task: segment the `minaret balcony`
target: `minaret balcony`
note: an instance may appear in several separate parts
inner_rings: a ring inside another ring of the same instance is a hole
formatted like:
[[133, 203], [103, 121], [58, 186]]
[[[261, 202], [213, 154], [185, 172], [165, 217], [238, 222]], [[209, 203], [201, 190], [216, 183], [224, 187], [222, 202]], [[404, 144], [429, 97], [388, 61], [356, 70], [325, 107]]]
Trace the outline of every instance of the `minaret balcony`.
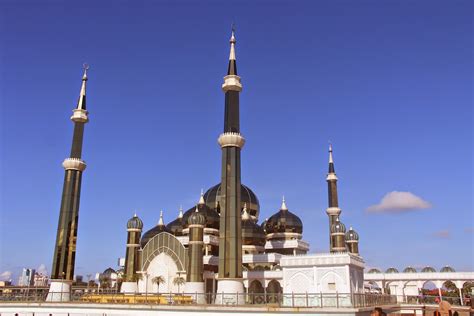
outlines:
[[326, 213], [329, 215], [339, 215], [341, 213], [341, 209], [337, 207], [330, 207], [326, 209]]
[[86, 168], [86, 163], [82, 160], [78, 158], [66, 158], [62, 164], [65, 170], [73, 170], [84, 171]]
[[230, 147], [237, 147], [241, 148], [244, 146], [245, 142], [245, 138], [240, 135], [242, 134], [238, 133], [231, 132], [228, 132], [221, 134], [218, 139], [218, 142], [221, 147], [221, 148]]
[[71, 116], [71, 120], [75, 122], [86, 123], [88, 122], [88, 115], [87, 117], [88, 112], [86, 110], [80, 109], [74, 109], [73, 111], [73, 115]]
[[327, 176], [326, 180], [329, 181], [335, 180], [337, 181], [338, 179], [335, 173], [329, 173]]
[[236, 75], [228, 75], [224, 77], [224, 83], [222, 86], [222, 88], [224, 92], [231, 91], [238, 91], [238, 92], [242, 91], [242, 85], [240, 82], [240, 77]]

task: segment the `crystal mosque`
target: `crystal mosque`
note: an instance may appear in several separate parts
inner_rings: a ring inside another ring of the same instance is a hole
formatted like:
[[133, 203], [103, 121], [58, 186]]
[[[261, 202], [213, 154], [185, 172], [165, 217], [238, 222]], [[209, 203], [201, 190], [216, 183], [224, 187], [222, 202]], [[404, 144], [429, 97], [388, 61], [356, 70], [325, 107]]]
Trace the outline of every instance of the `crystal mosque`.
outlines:
[[[156, 226], [144, 231], [144, 223], [136, 214], [126, 222], [126, 234], [124, 279], [120, 292], [127, 294], [160, 293], [184, 293], [193, 294], [194, 303], [228, 305], [244, 304], [244, 295], [264, 293], [266, 301], [285, 293], [292, 293], [290, 306], [298, 305], [298, 300], [302, 300], [303, 304], [323, 305], [322, 293], [338, 296], [337, 305], [354, 306], [354, 295], [364, 294], [364, 281], [370, 281], [384, 292], [399, 295], [417, 295], [419, 290], [427, 280], [437, 280], [436, 285], [439, 289], [446, 280], [458, 280], [457, 287], [474, 278], [473, 273], [469, 272], [462, 275], [447, 267], [439, 272], [434, 271], [388, 270], [384, 273], [373, 269], [364, 275], [364, 261], [359, 252], [359, 233], [353, 228], [346, 228], [338, 201], [337, 179], [332, 145], [329, 145], [327, 182], [328, 188], [328, 253], [308, 254], [309, 244], [303, 239], [304, 225], [296, 211], [291, 209], [291, 203], [283, 197], [280, 208], [267, 219], [260, 218], [260, 206], [258, 196], [253, 190], [241, 182], [241, 156], [246, 141], [240, 129], [239, 98], [243, 85], [237, 71], [235, 34], [232, 30], [228, 65], [222, 88], [225, 108], [222, 133], [216, 139], [222, 153], [221, 182], [196, 196], [196, 203], [185, 210], [181, 209], [174, 220], [166, 223], [162, 212]], [[64, 160], [65, 175], [51, 277], [52, 281], [47, 301], [56, 302], [68, 301], [74, 273], [81, 183], [86, 164], [82, 159], [83, 130], [89, 120], [86, 105], [86, 86], [88, 79], [88, 66], [84, 70], [79, 100], [71, 118], [74, 124], [74, 131], [70, 157]]]

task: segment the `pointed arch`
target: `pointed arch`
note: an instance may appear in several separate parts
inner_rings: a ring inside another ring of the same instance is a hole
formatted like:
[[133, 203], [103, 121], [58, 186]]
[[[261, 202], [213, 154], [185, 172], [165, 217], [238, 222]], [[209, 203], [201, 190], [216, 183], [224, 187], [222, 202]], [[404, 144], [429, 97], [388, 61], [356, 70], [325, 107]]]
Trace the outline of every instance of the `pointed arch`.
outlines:
[[185, 271], [187, 264], [187, 250], [178, 239], [174, 236], [166, 232], [161, 232], [149, 240], [143, 249], [142, 256], [142, 265], [141, 270], [146, 271], [151, 261], [157, 256], [162, 253], [166, 253], [167, 255], [171, 257], [176, 264], [179, 271]]

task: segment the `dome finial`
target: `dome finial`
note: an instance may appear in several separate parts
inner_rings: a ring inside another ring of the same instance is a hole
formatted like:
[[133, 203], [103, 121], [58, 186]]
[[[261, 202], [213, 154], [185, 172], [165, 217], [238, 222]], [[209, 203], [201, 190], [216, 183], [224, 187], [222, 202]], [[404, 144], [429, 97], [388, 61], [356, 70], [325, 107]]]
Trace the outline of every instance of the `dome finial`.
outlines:
[[198, 213], [199, 212], [198, 205], [196, 205], [195, 212]]
[[204, 193], [203, 189], [201, 189], [200, 198], [198, 203], [199, 205], [203, 205], [205, 204], [204, 197]]
[[179, 210], [178, 218], [183, 218], [183, 209], [181, 204]]
[[285, 201], [285, 197], [283, 194], [282, 201], [282, 202], [280, 210], [287, 211], [288, 209]]
[[133, 217], [138, 217], [137, 214], [137, 212], [135, 210]]
[[160, 226], [164, 226], [163, 213], [162, 209], [160, 212], [160, 216], [158, 224]]

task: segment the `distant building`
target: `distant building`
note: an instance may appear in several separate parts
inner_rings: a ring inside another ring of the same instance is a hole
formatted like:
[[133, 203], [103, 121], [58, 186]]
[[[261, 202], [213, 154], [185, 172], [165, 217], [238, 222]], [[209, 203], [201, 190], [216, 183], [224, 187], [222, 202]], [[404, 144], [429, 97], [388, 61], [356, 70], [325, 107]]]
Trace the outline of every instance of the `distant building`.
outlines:
[[12, 286], [11, 285], [11, 281], [0, 281], [0, 287]]
[[118, 264], [117, 262], [118, 267], [122, 269], [125, 268], [125, 257], [122, 257], [118, 258]]
[[37, 287], [44, 287], [48, 286], [49, 279], [47, 275], [44, 275], [40, 273], [35, 273], [34, 278], [34, 286]]
[[22, 273], [22, 274], [19, 278], [18, 286], [32, 286], [34, 285], [34, 281], [35, 269], [23, 268]]

